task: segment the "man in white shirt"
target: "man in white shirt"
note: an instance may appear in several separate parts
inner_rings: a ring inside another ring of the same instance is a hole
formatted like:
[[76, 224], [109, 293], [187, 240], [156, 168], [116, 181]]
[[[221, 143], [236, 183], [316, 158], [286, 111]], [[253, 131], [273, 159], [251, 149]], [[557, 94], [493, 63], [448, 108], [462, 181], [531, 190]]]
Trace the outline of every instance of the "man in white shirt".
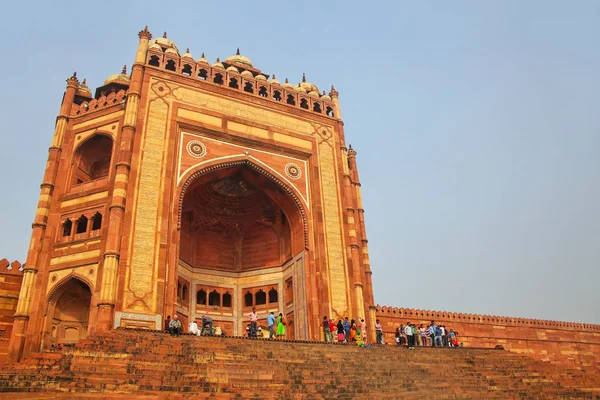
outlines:
[[188, 333], [194, 334], [195, 335], [199, 335], [198, 325], [197, 324], [195, 320], [194, 320], [188, 324]]
[[412, 349], [414, 348], [414, 344], [413, 337], [412, 328], [410, 322], [407, 322], [407, 323], [404, 329], [405, 333], [407, 337], [408, 345], [408, 349]]

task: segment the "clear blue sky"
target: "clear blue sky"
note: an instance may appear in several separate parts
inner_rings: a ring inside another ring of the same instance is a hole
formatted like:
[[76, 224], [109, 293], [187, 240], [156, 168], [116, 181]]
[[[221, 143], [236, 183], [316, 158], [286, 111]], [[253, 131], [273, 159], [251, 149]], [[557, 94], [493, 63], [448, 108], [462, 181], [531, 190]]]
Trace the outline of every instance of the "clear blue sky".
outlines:
[[0, 225], [0, 258], [25, 259], [48, 148], [66, 80], [75, 69], [80, 78], [86, 77], [92, 90], [111, 74], [132, 63], [137, 43], [137, 32], [147, 24], [155, 37], [166, 31], [183, 52], [187, 46], [196, 58], [204, 51], [211, 62], [235, 53], [236, 46], [266, 73], [297, 83], [305, 71], [308, 80], [327, 90], [333, 83], [339, 91], [347, 139], [357, 151], [367, 224], [376, 303], [430, 309], [600, 323], [600, 78], [600, 1], [482, 1], [474, 0], [449, 2], [359, 1], [166, 2], [140, 1], [135, 6], [122, 2], [7, 2], [2, 9], [3, 60], [0, 64], [0, 116], [2, 121]]

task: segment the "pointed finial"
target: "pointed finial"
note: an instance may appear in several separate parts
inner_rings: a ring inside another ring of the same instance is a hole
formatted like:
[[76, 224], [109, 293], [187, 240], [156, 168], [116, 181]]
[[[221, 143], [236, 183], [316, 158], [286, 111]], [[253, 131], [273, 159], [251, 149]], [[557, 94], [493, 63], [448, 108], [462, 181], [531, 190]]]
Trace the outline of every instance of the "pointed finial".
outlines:
[[190, 53], [190, 52], [189, 48], [186, 48], [186, 52], [189, 53]]
[[79, 82], [77, 78], [76, 72], [73, 72], [72, 76], [67, 79], [68, 86], [71, 86], [76, 87], [76, 86]]
[[84, 78], [82, 82], [82, 85], [86, 85], [86, 78]]
[[349, 149], [352, 150], [352, 146], [353, 145], [349, 144]]
[[276, 79], [276, 77], [274, 73], [272, 76], [272, 79]]
[[240, 50], [238, 46], [236, 53], [236, 55], [240, 55]]
[[127, 74], [127, 67], [128, 66], [124, 65], [122, 70], [122, 74]]
[[289, 83], [288, 78], [286, 78], [285, 81], [285, 83]]
[[205, 54], [206, 53], [202, 52], [201, 58], [205, 58]]
[[218, 62], [220, 62], [220, 58], [218, 56], [216, 60]]
[[330, 97], [333, 98], [337, 98], [339, 94], [339, 92], [335, 89], [333, 85], [332, 84], [331, 90], [329, 94]]
[[303, 73], [302, 82], [305, 83], [306, 81], [305, 73]]
[[146, 25], [143, 30], [138, 33], [138, 36], [141, 40], [142, 37], [146, 37], [149, 41], [152, 37], [152, 36], [150, 32], [148, 30], [148, 26]]
[[324, 89], [323, 92], [322, 96], [323, 94], [323, 96], [326, 95], [326, 91]]

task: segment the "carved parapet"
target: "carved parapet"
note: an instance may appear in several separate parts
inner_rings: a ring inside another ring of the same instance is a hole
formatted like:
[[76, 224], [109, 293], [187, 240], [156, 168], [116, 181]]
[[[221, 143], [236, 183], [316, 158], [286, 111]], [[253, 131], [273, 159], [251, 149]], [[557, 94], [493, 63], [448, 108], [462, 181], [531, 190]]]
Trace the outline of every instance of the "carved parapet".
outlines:
[[[198, 62], [188, 58], [182, 58], [175, 52], [163, 52], [159, 49], [150, 47], [147, 52], [146, 69], [158, 69], [167, 73], [186, 77], [195, 81], [202, 85], [208, 84], [218, 86], [224, 89], [239, 92], [246, 95], [270, 101], [277, 104], [284, 105], [325, 117], [336, 118], [334, 114], [336, 106], [331, 97], [314, 91], [309, 93], [296, 90], [292, 87], [280, 84], [276, 81], [272, 83], [265, 79], [269, 76], [262, 74], [260, 70], [240, 64], [235, 64], [237, 71], [225, 69], [220, 65], [214, 67], [204, 61]], [[228, 84], [232, 78], [238, 81], [238, 88], [231, 88]], [[214, 83], [215, 78], [218, 73], [223, 83]], [[293, 99], [294, 105], [287, 102], [288, 96]], [[248, 83], [252, 92], [246, 90]], [[250, 70], [251, 74], [241, 74]], [[169, 63], [170, 68], [166, 69]]]
[[1, 260], [0, 261], [0, 274], [6, 274], [22, 276], [23, 272], [21, 268], [22, 264], [18, 261], [14, 261], [11, 263], [5, 258]]
[[123, 88], [117, 92], [113, 92], [106, 96], [101, 96], [97, 99], [93, 99], [88, 102], [84, 102], [79, 105], [73, 104], [72, 108], [70, 113], [71, 117], [75, 117], [92, 114], [93, 113], [105, 109], [114, 105], [118, 105], [124, 102], [127, 95], [127, 93]]
[[[554, 329], [561, 329], [582, 330], [600, 332], [600, 325], [560, 321], [545, 320], [488, 315], [462, 313], [433, 310], [425, 310], [405, 308], [398, 308], [395, 314], [400, 317], [412, 317], [443, 322], [453, 322], [496, 325], [506, 325], [523, 326], [535, 328]], [[377, 305], [377, 313], [381, 316], [389, 312], [390, 307]]]

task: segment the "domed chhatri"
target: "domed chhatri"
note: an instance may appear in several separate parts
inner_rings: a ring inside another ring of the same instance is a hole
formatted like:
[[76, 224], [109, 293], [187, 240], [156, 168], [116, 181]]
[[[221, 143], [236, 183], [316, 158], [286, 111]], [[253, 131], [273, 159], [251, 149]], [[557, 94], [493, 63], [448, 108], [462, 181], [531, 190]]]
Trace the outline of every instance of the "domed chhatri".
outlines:
[[77, 94], [75, 95], [92, 98], [92, 93], [90, 89], [87, 85], [87, 83], [85, 77], [82, 82], [78, 85], [76, 93]]
[[233, 55], [229, 57], [224, 61], [227, 63], [234, 63], [239, 64], [246, 65], [252, 68], [253, 68], [253, 65], [251, 61], [246, 57], [241, 55], [240, 52], [239, 48], [238, 48], [235, 55]]
[[173, 48], [179, 53], [178, 49], [175, 43], [167, 38], [167, 34], [168, 33], [164, 32], [163, 36], [159, 38], [154, 39], [150, 41], [149, 46], [153, 46], [154, 44], [158, 45], [164, 50], [168, 48]]
[[319, 90], [317, 86], [311, 83], [306, 81], [306, 78], [304, 73], [303, 72], [302, 82], [298, 85], [301, 87], [308, 93], [315, 91], [315, 92], [319, 93]]
[[204, 51], [201, 56], [198, 60], [195, 61], [198, 63], [202, 63], [209, 64], [207, 59], [205, 57]]
[[194, 59], [191, 53], [190, 52], [189, 48], [187, 48], [185, 53], [180, 57], [189, 59], [193, 60]]
[[104, 85], [107, 85], [111, 83], [116, 83], [125, 85], [129, 85], [130, 83], [130, 78], [128, 74], [127, 76], [127, 69], [126, 65], [124, 65], [121, 73], [119, 74], [115, 74], [111, 75], [105, 80]]

